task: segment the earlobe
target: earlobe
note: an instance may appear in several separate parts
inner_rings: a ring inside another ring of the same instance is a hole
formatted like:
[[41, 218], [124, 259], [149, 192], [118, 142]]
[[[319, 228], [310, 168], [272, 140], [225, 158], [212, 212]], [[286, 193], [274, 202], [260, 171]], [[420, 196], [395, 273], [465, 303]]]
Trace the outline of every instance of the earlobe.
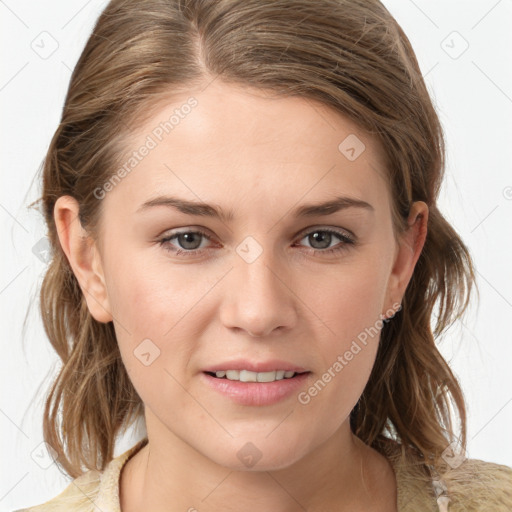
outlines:
[[423, 249], [426, 240], [428, 220], [428, 207], [426, 203], [422, 201], [418, 201], [413, 203], [408, 219], [408, 229], [402, 234], [399, 246], [397, 250], [392, 271], [388, 282], [387, 299], [386, 304], [400, 303], [405, 293], [407, 287], [411, 279], [417, 262]]
[[78, 202], [72, 196], [62, 196], [57, 199], [54, 209], [54, 218], [60, 243], [74, 274], [77, 279], [86, 300], [88, 308], [93, 318], [99, 322], [106, 323], [112, 320], [112, 316], [99, 252], [94, 241], [81, 224], [78, 216], [79, 210]]

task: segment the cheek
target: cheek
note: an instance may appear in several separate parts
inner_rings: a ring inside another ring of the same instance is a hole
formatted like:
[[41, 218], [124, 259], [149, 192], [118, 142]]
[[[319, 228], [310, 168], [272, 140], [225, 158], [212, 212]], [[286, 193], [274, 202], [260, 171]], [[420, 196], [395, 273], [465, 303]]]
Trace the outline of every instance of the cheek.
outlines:
[[113, 315], [119, 324], [135, 337], [153, 337], [162, 340], [187, 313], [191, 306], [190, 302], [196, 301], [201, 288], [196, 279], [191, 279], [190, 270], [170, 272], [170, 264], [166, 262], [164, 258], [156, 258], [143, 255], [139, 257], [134, 256], [127, 261], [119, 261], [116, 265], [111, 265], [107, 274], [109, 278], [107, 284], [109, 299]]
[[318, 316], [323, 325], [327, 327], [328, 339], [332, 340], [331, 347], [337, 351], [341, 350], [361, 333], [365, 332], [379, 324], [380, 315], [383, 311], [387, 280], [386, 269], [372, 258], [368, 257], [347, 265], [340, 265], [335, 272], [326, 273], [313, 280], [315, 285], [311, 287], [311, 279], [306, 279], [300, 288], [306, 292], [305, 301]]
[[182, 373], [194, 348], [183, 331], [182, 326], [190, 307], [182, 295], [175, 290], [182, 285], [177, 279], [171, 281], [161, 278], [152, 271], [139, 267], [136, 272], [131, 272], [128, 279], [117, 276], [116, 291], [113, 297], [113, 312], [115, 319], [114, 323], [118, 345], [124, 365], [137, 392], [146, 406], [154, 411], [172, 404], [178, 410], [187, 405], [182, 387], [178, 383], [183, 382]]
[[301, 288], [308, 291], [305, 301], [320, 318], [319, 326], [315, 337], [319, 344], [317, 348], [321, 354], [322, 368], [298, 401], [320, 418], [327, 418], [333, 429], [347, 417], [359, 398], [367, 382], [375, 360], [383, 324], [380, 318], [385, 294], [386, 275], [383, 268], [376, 262], [369, 259], [352, 265], [340, 266], [336, 273], [315, 280], [315, 287]]
[[204, 311], [208, 298], [207, 292], [215, 283], [215, 276], [203, 276], [199, 273], [193, 273], [193, 267], [185, 265], [176, 269], [162, 257], [150, 258], [146, 255], [137, 259], [134, 255], [130, 260], [109, 267], [107, 284], [118, 344], [124, 364], [138, 393], [148, 406], [165, 396], [170, 403], [179, 404], [183, 397], [183, 391], [177, 382], [187, 387], [186, 374], [189, 362], [197, 348], [195, 341], [210, 318]]

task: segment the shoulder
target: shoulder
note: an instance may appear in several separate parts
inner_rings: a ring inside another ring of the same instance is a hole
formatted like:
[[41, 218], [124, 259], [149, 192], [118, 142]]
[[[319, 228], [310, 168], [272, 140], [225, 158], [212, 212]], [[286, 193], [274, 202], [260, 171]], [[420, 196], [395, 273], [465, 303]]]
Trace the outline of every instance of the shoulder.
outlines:
[[110, 461], [105, 467], [103, 471], [93, 470], [88, 471], [73, 480], [61, 493], [45, 503], [30, 507], [17, 510], [13, 512], [96, 512], [100, 510], [119, 511], [119, 482], [121, 471], [125, 463], [147, 443], [147, 437], [128, 450]]
[[465, 459], [458, 467], [450, 468], [441, 475], [440, 483], [446, 487], [446, 493], [449, 498], [449, 511], [457, 512], [466, 510], [503, 512], [512, 510], [512, 468], [507, 466], [475, 459]]
[[378, 448], [389, 460], [395, 472], [397, 483], [398, 512], [434, 511], [439, 512], [512, 512], [512, 467], [476, 459], [464, 458], [453, 463], [434, 477], [424, 464], [395, 441], [388, 439], [378, 439]]
[[67, 487], [59, 494], [45, 503], [30, 507], [17, 510], [13, 512], [58, 512], [71, 511], [82, 512], [89, 511], [93, 509], [91, 505], [96, 499], [98, 494], [101, 478], [101, 473], [94, 470], [90, 470], [71, 481]]

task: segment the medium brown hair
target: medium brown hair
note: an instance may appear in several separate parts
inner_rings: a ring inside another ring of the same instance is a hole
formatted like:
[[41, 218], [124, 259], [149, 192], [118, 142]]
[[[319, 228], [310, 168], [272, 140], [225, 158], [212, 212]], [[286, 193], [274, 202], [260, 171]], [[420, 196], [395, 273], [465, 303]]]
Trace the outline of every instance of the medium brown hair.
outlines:
[[[159, 97], [218, 79], [230, 83], [318, 101], [348, 118], [382, 145], [392, 202], [392, 214], [395, 237], [403, 233], [412, 201], [424, 201], [429, 207], [427, 238], [402, 302], [402, 310], [383, 326], [376, 362], [364, 392], [350, 417], [352, 431], [364, 442], [378, 449], [380, 437], [384, 434], [399, 440], [403, 450], [413, 454], [426, 466], [442, 464], [441, 453], [456, 437], [464, 450], [466, 446], [466, 415], [462, 390], [436, 345], [436, 339], [466, 311], [475, 277], [471, 257], [463, 241], [436, 206], [444, 172], [445, 152], [442, 129], [408, 38], [386, 8], [377, 0], [113, 0], [102, 12], [72, 74], [60, 123], [53, 137], [43, 167], [42, 204], [53, 254], [41, 288], [41, 311], [46, 333], [63, 364], [47, 397], [43, 423], [44, 438], [58, 453], [58, 465], [74, 478], [88, 469], [102, 469], [112, 459], [117, 435], [143, 413], [143, 405], [130, 380], [121, 359], [112, 323], [99, 323], [91, 317], [82, 292], [58, 240], [53, 214], [56, 198], [68, 194], [80, 202], [79, 222], [94, 236], [101, 214], [101, 202], [93, 192], [110, 178], [121, 163], [126, 140]], [[435, 306], [438, 310], [434, 330], [430, 324]]]

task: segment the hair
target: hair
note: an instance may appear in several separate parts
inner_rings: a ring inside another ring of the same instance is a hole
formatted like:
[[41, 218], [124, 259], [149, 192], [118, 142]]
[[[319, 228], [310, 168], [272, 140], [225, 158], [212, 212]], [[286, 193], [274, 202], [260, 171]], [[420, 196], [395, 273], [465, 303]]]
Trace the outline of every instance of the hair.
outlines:
[[[53, 214], [56, 198], [69, 194], [79, 202], [79, 221], [93, 238], [98, 230], [102, 203], [94, 194], [121, 165], [126, 141], [159, 98], [219, 79], [231, 84], [272, 92], [281, 97], [297, 97], [319, 101], [353, 122], [382, 145], [392, 202], [393, 231], [397, 238], [407, 227], [407, 218], [413, 201], [424, 201], [429, 207], [427, 238], [402, 301], [402, 308], [382, 329], [376, 361], [363, 393], [350, 416], [351, 429], [364, 443], [379, 449], [379, 439], [386, 436], [399, 442], [403, 453], [412, 454], [424, 467], [442, 467], [442, 452], [454, 439], [466, 450], [466, 410], [460, 385], [436, 346], [436, 339], [466, 311], [475, 279], [473, 263], [466, 245], [436, 206], [445, 167], [445, 147], [443, 131], [410, 42], [395, 19], [379, 0], [112, 0], [100, 15], [72, 74], [59, 125], [51, 141], [43, 166], [41, 203], [53, 252], [40, 292], [40, 305], [45, 332], [63, 363], [46, 398], [43, 422], [43, 437], [58, 454], [57, 464], [74, 478], [91, 468], [102, 470], [113, 457], [116, 439], [122, 428], [143, 415], [144, 406], [132, 384], [122, 362], [112, 322], [100, 323], [91, 316], [81, 289], [58, 240]], [[437, 319], [432, 331], [431, 323], [436, 305]]]

